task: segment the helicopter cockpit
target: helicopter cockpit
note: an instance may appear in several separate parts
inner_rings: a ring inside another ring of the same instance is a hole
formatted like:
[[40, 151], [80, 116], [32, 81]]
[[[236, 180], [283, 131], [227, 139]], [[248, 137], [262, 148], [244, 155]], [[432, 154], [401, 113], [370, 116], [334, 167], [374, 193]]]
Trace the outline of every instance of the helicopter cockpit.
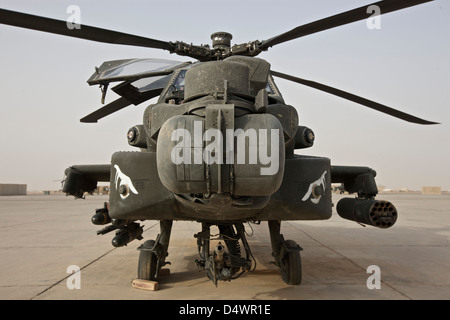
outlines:
[[[177, 104], [181, 104], [184, 100], [185, 78], [186, 71], [198, 63], [174, 61], [172, 60], [156, 59], [150, 58], [148, 59], [129, 59], [109, 61], [103, 63], [100, 67], [96, 67], [94, 73], [87, 81], [89, 85], [99, 85], [102, 92], [102, 103], [104, 103], [107, 90], [111, 83], [118, 82], [111, 90], [122, 97], [97, 110], [80, 120], [82, 122], [96, 122], [100, 119], [110, 114], [110, 110], [117, 111], [132, 104], [137, 105], [160, 95], [159, 102]], [[269, 75], [266, 87], [269, 103], [284, 103], [282, 96], [275, 83], [271, 75]]]

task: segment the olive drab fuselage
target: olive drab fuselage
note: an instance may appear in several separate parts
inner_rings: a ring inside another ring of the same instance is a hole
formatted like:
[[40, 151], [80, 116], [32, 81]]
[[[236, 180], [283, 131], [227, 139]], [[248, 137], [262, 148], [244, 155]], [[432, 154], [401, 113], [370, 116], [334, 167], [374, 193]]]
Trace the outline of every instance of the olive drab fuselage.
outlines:
[[[425, 125], [436, 124], [345, 91], [316, 82], [275, 71], [267, 61], [256, 57], [273, 46], [367, 18], [373, 8], [382, 15], [434, 0], [384, 0], [302, 25], [266, 40], [231, 45], [232, 35], [226, 32], [217, 32], [211, 35], [212, 45], [195, 45], [180, 41], [163, 41], [85, 25], [70, 29], [66, 22], [0, 8], [0, 23], [13, 26], [98, 42], [165, 50], [178, 55], [193, 58], [197, 62], [186, 62], [158, 59], [127, 59], [104, 62], [88, 80], [88, 85], [100, 85], [102, 104], [109, 88], [120, 97], [81, 119], [81, 122], [94, 122], [131, 105], [138, 105], [158, 96], [158, 101], [145, 109], [142, 121], [126, 132], [129, 145], [137, 148], [135, 152], [115, 152], [108, 164], [74, 165], [66, 168], [63, 191], [80, 199], [95, 190], [99, 182], [110, 182], [109, 199], [91, 218], [92, 223], [103, 227], [96, 233], [105, 234], [115, 231], [111, 244], [117, 248], [143, 238], [142, 220], [159, 220], [160, 232], [156, 238], [143, 242], [139, 248], [138, 279], [157, 280], [166, 262], [173, 221], [198, 221], [202, 230], [196, 234], [199, 256], [195, 262], [214, 283], [235, 279], [245, 272], [254, 270], [256, 264], [247, 241], [244, 223], [268, 223], [272, 255], [285, 283], [298, 286], [302, 279], [300, 253], [302, 249], [294, 240], [285, 240], [281, 232], [281, 222], [291, 220], [325, 220], [332, 216], [332, 184], [341, 183], [340, 190], [357, 196], [340, 199], [335, 209], [342, 218], [384, 229], [392, 227], [397, 219], [397, 209], [389, 202], [375, 199], [378, 192], [375, 180], [376, 172], [369, 167], [333, 165], [329, 158], [301, 155], [301, 149], [313, 147], [315, 132], [300, 122], [297, 107], [286, 104], [273, 78], [281, 78], [325, 92], [408, 122]], [[211, 235], [210, 226], [218, 226], [218, 239]], [[212, 249], [211, 240], [220, 240]]]

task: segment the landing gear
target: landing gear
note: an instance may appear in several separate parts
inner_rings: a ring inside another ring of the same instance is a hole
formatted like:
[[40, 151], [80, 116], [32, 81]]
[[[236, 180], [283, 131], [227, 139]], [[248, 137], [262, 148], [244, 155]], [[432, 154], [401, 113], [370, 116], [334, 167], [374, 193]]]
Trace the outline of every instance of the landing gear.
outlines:
[[140, 252], [139, 256], [138, 267], [138, 279], [156, 281], [157, 261], [157, 257], [153, 249], [155, 246], [155, 240], [146, 240], [139, 248]]
[[[218, 281], [230, 281], [237, 278], [247, 271], [253, 271], [256, 266], [256, 261], [252, 254], [245, 235], [245, 229], [243, 223], [223, 224], [217, 225], [220, 234], [211, 235], [211, 223], [202, 222], [202, 231], [194, 235], [197, 241], [200, 258], [195, 260], [198, 267], [205, 270], [209, 279], [217, 286]], [[302, 280], [302, 271], [300, 253], [302, 249], [294, 240], [285, 240], [280, 231], [280, 221], [268, 221], [269, 226], [272, 254], [275, 259], [275, 264], [280, 270], [282, 280], [288, 285], [300, 285]], [[147, 240], [138, 248], [140, 252], [138, 266], [138, 279], [157, 281], [162, 267], [171, 263], [166, 261], [173, 220], [161, 220], [160, 225], [160, 233], [155, 240]], [[219, 241], [212, 251], [210, 248], [211, 240]], [[242, 254], [241, 245], [245, 251], [245, 258]]]
[[282, 279], [286, 284], [293, 285], [297, 285], [301, 284], [302, 278], [302, 273], [300, 253], [302, 249], [294, 240], [284, 240], [283, 236], [280, 232], [280, 221], [268, 221], [272, 248], [272, 254], [275, 259], [275, 265], [279, 267], [280, 269]]
[[155, 240], [147, 240], [137, 249], [140, 251], [138, 265], [138, 279], [155, 281], [158, 279], [161, 268], [171, 262], [166, 262], [165, 260], [168, 255], [168, 248], [172, 226], [172, 220], [162, 220], [160, 223], [160, 233]]
[[[253, 264], [251, 251], [245, 236], [245, 231], [242, 223], [218, 225], [219, 231], [219, 235], [211, 235], [210, 228], [212, 224], [202, 223], [202, 231], [194, 235], [197, 241], [200, 258], [195, 260], [198, 267], [205, 270], [209, 279], [217, 286], [218, 281], [230, 281], [237, 278], [245, 272], [251, 270]], [[220, 240], [212, 253], [210, 251], [210, 240]], [[241, 249], [239, 241], [242, 243], [246, 254], [245, 258], [241, 256]], [[219, 236], [216, 238], [212, 237]]]
[[301, 260], [300, 254], [297, 243], [291, 240], [287, 240], [285, 243], [286, 249], [285, 247], [284, 252], [282, 255], [280, 269], [282, 278], [284, 282], [290, 285], [297, 285], [301, 284], [302, 277]]

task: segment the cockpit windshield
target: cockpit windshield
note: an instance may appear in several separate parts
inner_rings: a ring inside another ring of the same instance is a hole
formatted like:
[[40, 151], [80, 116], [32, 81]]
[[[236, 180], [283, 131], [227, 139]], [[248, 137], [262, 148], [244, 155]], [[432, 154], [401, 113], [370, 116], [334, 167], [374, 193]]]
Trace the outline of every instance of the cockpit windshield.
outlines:
[[[183, 100], [185, 85], [185, 76], [187, 69], [195, 65], [190, 62], [184, 62], [160, 59], [129, 59], [109, 61], [103, 63], [88, 80], [89, 85], [100, 85], [105, 90], [111, 82], [122, 82], [111, 89], [116, 93], [136, 105], [151, 98], [161, 94], [166, 95], [175, 92], [177, 97], [182, 101]], [[270, 99], [281, 96], [270, 75], [266, 87]], [[168, 89], [163, 93], [164, 88]]]
[[117, 60], [104, 62], [100, 67], [96, 68], [96, 72], [89, 78], [88, 82], [90, 85], [99, 84], [103, 84], [116, 81], [121, 81], [135, 79], [139, 79], [155, 75], [167, 75], [173, 72], [173, 70], [187, 63], [186, 62], [158, 59], [128, 59], [124, 60]]
[[185, 75], [187, 70], [181, 70], [178, 75], [173, 84], [175, 90], [182, 91], [184, 91], [185, 85]]

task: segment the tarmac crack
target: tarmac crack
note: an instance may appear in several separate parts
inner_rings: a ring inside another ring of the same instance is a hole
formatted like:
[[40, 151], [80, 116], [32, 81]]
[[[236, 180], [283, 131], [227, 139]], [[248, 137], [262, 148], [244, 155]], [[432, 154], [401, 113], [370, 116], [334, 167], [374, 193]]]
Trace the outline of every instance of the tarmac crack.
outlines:
[[[39, 293], [33, 296], [30, 300], [33, 300], [37, 298], [46, 292], [50, 290], [61, 283], [68, 280], [67, 279], [73, 274], [69, 274], [48, 287]], [[96, 258], [80, 268], [80, 272], [109, 254], [119, 248], [113, 248]], [[147, 231], [152, 228], [159, 224], [160, 223], [157, 223], [150, 226], [143, 231], [143, 232]]]
[[[68, 274], [67, 276], [53, 284], [48, 287], [44, 290], [32, 297], [31, 300], [35, 299], [46, 292], [58, 285], [64, 281], [68, 281], [66, 280], [73, 274]], [[98, 261], [118, 248], [113, 248], [97, 258], [93, 260], [87, 264], [80, 268], [80, 271], [86, 268], [94, 263]]]

